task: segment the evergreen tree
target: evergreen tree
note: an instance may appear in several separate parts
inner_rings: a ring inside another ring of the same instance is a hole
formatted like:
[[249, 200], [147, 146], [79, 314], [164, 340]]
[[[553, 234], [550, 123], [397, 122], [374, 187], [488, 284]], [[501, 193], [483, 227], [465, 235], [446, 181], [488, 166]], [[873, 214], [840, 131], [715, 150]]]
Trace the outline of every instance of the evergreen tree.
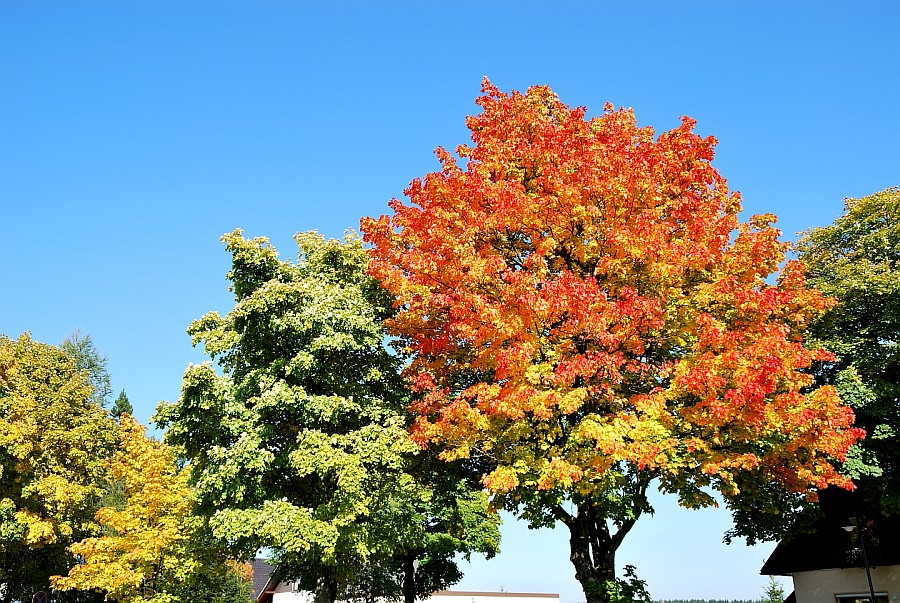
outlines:
[[763, 592], [763, 596], [762, 603], [784, 603], [785, 593], [782, 585], [778, 582], [774, 576], [770, 576], [770, 582], [766, 586]]
[[110, 414], [117, 420], [120, 420], [122, 414], [133, 414], [133, 408], [128, 398], [124, 389], [123, 389], [115, 400], [110, 410]]

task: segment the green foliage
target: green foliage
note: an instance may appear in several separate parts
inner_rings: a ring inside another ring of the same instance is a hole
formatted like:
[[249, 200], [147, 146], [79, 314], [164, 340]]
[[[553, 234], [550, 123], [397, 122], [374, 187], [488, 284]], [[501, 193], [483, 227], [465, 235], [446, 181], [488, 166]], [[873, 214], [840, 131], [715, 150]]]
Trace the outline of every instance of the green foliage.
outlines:
[[185, 593], [186, 599], [198, 603], [250, 603], [254, 601], [252, 583], [248, 574], [234, 569], [225, 572], [217, 575], [216, 580], [195, 584], [189, 591]]
[[762, 603], [784, 603], [785, 593], [784, 589], [780, 583], [774, 576], [770, 576], [769, 584], [767, 584], [763, 592], [763, 596]]
[[128, 398], [124, 389], [123, 389], [114, 401], [113, 405], [110, 409], [110, 414], [118, 421], [123, 414], [133, 414], [133, 407]]
[[93, 390], [90, 398], [91, 402], [104, 407], [112, 393], [111, 378], [106, 368], [107, 358], [101, 355], [89, 334], [82, 334], [80, 330], [76, 329], [62, 341], [59, 347], [72, 358], [78, 369], [86, 372], [87, 379]]
[[[168, 430], [166, 437], [190, 463], [200, 513], [208, 518], [215, 536], [229, 543], [234, 554], [247, 559], [263, 546], [271, 548], [285, 577], [302, 576], [322, 601], [359, 591], [360, 580], [380, 584], [395, 597], [404, 559], [410, 556], [422, 561], [420, 569], [440, 566], [443, 578], [422, 579], [423, 584], [445, 584], [459, 576], [445, 567], [459, 551], [495, 552], [498, 536], [495, 516], [487, 514], [485, 498], [466, 492], [452, 500], [435, 493], [429, 472], [415, 470], [429, 463], [407, 436], [406, 389], [399, 373], [402, 360], [386, 351], [381, 321], [392, 312], [390, 298], [365, 273], [368, 258], [358, 238], [349, 235], [342, 241], [328, 240], [315, 233], [297, 234], [298, 261], [282, 262], [266, 239], [244, 239], [239, 230], [222, 237], [233, 259], [229, 276], [236, 306], [224, 317], [213, 311], [191, 324], [188, 332], [222, 368], [220, 374], [208, 363], [187, 368], [179, 401], [159, 407], [155, 420]], [[462, 488], [466, 478], [460, 474], [454, 480]]]
[[488, 511], [487, 494], [472, 485], [474, 474], [467, 480], [463, 475], [463, 469], [458, 463], [448, 464], [440, 461], [430, 453], [422, 452], [407, 469], [415, 478], [420, 487], [414, 496], [398, 497], [390, 506], [393, 517], [387, 519], [397, 526], [402, 526], [394, 553], [386, 558], [374, 559], [360, 569], [358, 578], [339, 595], [342, 600], [369, 601], [379, 598], [393, 600], [401, 596], [407, 601], [420, 600], [434, 592], [448, 588], [463, 578], [456, 557], [470, 558], [472, 552], [478, 552], [490, 558], [499, 551], [499, 515]]
[[646, 582], [638, 578], [636, 574], [636, 568], [632, 565], [626, 565], [623, 570], [623, 578], [616, 578], [614, 582], [608, 581], [606, 584], [606, 599], [613, 603], [651, 603], [650, 595], [646, 588]]
[[843, 400], [855, 410], [857, 425], [867, 430], [866, 439], [853, 448], [844, 469], [857, 483], [867, 507], [891, 514], [900, 513], [900, 481], [894, 478], [900, 473], [900, 188], [891, 188], [860, 199], [847, 199], [844, 213], [831, 225], [806, 231], [798, 246], [800, 257], [808, 265], [808, 277], [811, 284], [837, 299], [838, 304], [812, 326], [813, 343], [835, 352], [836, 361], [822, 364], [816, 374], [817, 383], [836, 385]]

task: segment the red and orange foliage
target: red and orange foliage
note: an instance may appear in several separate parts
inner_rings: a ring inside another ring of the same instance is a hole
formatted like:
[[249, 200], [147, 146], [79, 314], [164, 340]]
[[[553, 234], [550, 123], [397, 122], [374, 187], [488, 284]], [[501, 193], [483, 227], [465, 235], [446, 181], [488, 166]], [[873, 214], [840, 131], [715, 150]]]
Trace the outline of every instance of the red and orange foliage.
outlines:
[[436, 150], [443, 169], [413, 181], [405, 192], [411, 203], [391, 200], [394, 215], [361, 221], [366, 241], [372, 245], [370, 271], [396, 298], [397, 313], [388, 326], [413, 355], [407, 373], [421, 395], [415, 406], [414, 436], [420, 444], [441, 443], [446, 458], [466, 457], [476, 451], [494, 464], [483, 483], [495, 493], [556, 489], [588, 496], [604, 487], [604, 473], [623, 463], [661, 478], [664, 489], [682, 492], [685, 505], [711, 502], [698, 488], [712, 485], [733, 501], [745, 475], [756, 475], [799, 493], [830, 485], [853, 486], [832, 466], [862, 434], [832, 387], [808, 391], [810, 363], [829, 354], [803, 348], [803, 331], [832, 301], [806, 286], [801, 263], [785, 260], [786, 246], [768, 214], [740, 223], [741, 200], [712, 165], [716, 139], [696, 135], [692, 118], [655, 138], [652, 128], [638, 126], [633, 111], [606, 105], [601, 116], [587, 119], [585, 108], [568, 108], [545, 86], [505, 95], [485, 79], [479, 115], [466, 119], [474, 144], [456, 149], [464, 167], [445, 149]]

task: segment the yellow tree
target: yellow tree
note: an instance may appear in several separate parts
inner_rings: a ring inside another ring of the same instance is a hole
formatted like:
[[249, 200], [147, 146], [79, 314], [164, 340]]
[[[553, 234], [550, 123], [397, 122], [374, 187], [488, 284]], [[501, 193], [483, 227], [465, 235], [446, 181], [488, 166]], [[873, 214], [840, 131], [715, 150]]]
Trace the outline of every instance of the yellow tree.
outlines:
[[58, 590], [98, 590], [106, 593], [107, 598], [123, 603], [142, 602], [164, 603], [177, 601], [176, 591], [179, 585], [184, 584], [196, 568], [187, 551], [191, 536], [191, 526], [188, 520], [192, 502], [192, 494], [187, 482], [187, 472], [178, 470], [170, 447], [146, 437], [144, 427], [126, 413], [122, 418], [119, 434], [119, 447], [111, 462], [111, 474], [124, 485], [126, 504], [122, 509], [103, 507], [96, 514], [97, 522], [105, 528], [106, 535], [85, 539], [71, 546], [69, 551], [81, 561], [65, 576], [53, 576], [51, 585]]
[[106, 459], [110, 456], [115, 440], [116, 426], [105, 410], [91, 402], [92, 390], [85, 372], [78, 370], [72, 358], [57, 347], [34, 341], [28, 333], [15, 340], [0, 335], [0, 602], [12, 601], [47, 587], [50, 574], [64, 572], [72, 563], [65, 550], [69, 544], [95, 531], [94, 510], [106, 479]]

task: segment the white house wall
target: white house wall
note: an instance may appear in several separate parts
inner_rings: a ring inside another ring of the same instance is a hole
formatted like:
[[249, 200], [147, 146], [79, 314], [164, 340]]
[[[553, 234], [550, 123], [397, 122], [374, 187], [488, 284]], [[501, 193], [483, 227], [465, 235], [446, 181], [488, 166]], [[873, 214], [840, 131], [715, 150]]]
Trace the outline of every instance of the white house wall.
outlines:
[[[803, 572], [794, 572], [793, 579], [796, 599], [797, 603], [835, 603], [835, 596], [840, 594], [863, 593], [869, 593], [868, 583], [865, 570], [861, 568], [851, 568], [849, 569], [831, 569]], [[900, 566], [872, 567], [873, 586], [876, 593], [887, 592], [889, 603], [897, 603], [900, 595]]]
[[286, 582], [278, 585], [273, 595], [272, 603], [312, 603], [314, 598], [312, 592], [308, 591], [304, 591], [292, 592], [292, 583]]
[[559, 603], [559, 594], [530, 593], [515, 593], [509, 592], [493, 593], [458, 591], [441, 591], [433, 594], [426, 603]]

